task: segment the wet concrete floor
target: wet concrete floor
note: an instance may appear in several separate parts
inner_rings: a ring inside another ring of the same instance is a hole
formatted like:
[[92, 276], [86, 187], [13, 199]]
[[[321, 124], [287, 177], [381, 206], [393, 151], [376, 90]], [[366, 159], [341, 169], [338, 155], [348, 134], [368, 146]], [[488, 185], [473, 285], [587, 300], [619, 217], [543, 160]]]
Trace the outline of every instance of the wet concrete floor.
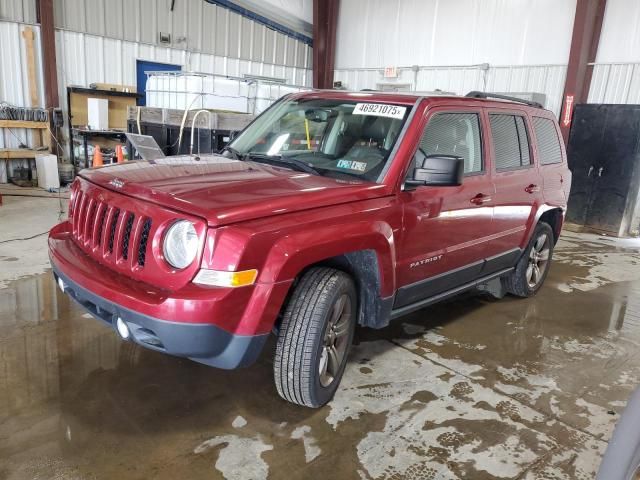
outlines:
[[[0, 290], [0, 479], [178, 479], [308, 479], [312, 478], [369, 479], [593, 479], [608, 439], [631, 391], [640, 383], [640, 244], [566, 232], [558, 246], [556, 258], [544, 289], [533, 299], [506, 298], [500, 301], [472, 294], [414, 313], [379, 331], [359, 329], [342, 386], [331, 404], [316, 411], [290, 405], [277, 396], [271, 372], [273, 344], [269, 344], [257, 365], [238, 371], [222, 371], [143, 349], [118, 339], [112, 331], [94, 320], [57, 290], [49, 271], [6, 282]], [[0, 271], [19, 254], [6, 255], [0, 242]], [[44, 237], [35, 239], [44, 248]]]

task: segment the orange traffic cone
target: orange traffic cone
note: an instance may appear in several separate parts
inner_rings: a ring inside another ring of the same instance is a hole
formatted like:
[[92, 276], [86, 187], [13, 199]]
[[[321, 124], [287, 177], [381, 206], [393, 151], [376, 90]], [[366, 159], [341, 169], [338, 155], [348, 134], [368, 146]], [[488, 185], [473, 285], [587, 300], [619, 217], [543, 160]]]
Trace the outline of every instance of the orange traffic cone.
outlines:
[[93, 162], [93, 167], [103, 166], [103, 157], [99, 146], [95, 145], [94, 149]]
[[122, 163], [124, 162], [124, 158], [122, 146], [121, 145], [117, 145], [115, 150], [116, 152], [117, 163]]

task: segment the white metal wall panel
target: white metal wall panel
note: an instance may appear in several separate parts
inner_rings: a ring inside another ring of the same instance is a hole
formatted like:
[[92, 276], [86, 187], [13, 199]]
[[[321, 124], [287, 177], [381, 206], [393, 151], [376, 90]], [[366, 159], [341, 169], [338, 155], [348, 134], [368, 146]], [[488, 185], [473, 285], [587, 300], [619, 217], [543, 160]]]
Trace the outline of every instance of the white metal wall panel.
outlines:
[[[17, 106], [30, 106], [26, 53], [26, 49], [22, 33], [28, 26], [20, 23], [0, 21], [0, 73], [0, 102], [5, 102]], [[18, 148], [20, 143], [32, 146], [32, 132], [22, 129], [0, 129], [0, 148]], [[44, 98], [42, 79], [41, 57], [39, 47], [40, 41], [39, 36], [40, 32], [38, 26], [31, 26], [36, 36], [34, 41], [37, 68], [36, 72], [40, 100]], [[7, 173], [11, 174], [12, 167], [22, 164], [17, 161], [6, 162], [9, 166], [8, 170], [4, 160], [0, 160], [0, 183], [7, 182]], [[42, 103], [36, 106], [42, 107]]]
[[[222, 7], [208, 3], [203, 0], [176, 0], [173, 13], [170, 9], [171, 0], [55, 0], [55, 28], [71, 31], [170, 48], [195, 51], [202, 53], [267, 63], [282, 63], [292, 67], [301, 68], [309, 67], [300, 56], [286, 54], [290, 50], [295, 51], [310, 48], [305, 43], [270, 29], [261, 24]], [[310, 9], [310, 0], [271, 0], [276, 3], [291, 3], [295, 12]], [[159, 44], [159, 32], [171, 34], [171, 45]], [[16, 2], [19, 0], [0, 0], [0, 2]]]
[[596, 63], [593, 67], [592, 81], [588, 98], [588, 103], [615, 103], [640, 104], [640, 3], [636, 0], [608, 0], [605, 12], [598, 50], [596, 57]]
[[312, 8], [313, 10], [313, 0], [262, 0], [261, 3], [268, 4], [269, 7], [274, 7], [290, 14], [293, 16], [311, 24], [313, 21]]
[[640, 104], [640, 63], [624, 63], [622, 64], [597, 64], [593, 66], [593, 72], [591, 85], [588, 98], [588, 103], [610, 103], [633, 104]]
[[[409, 84], [413, 90], [442, 90], [463, 94], [473, 89], [506, 92], [534, 92], [546, 94], [548, 107], [558, 115], [569, 54], [576, 0], [351, 0], [341, 2], [338, 24], [335, 80], [341, 80], [348, 89], [376, 88], [377, 83], [386, 82], [382, 75], [384, 66], [399, 67], [400, 77], [395, 82]], [[490, 68], [486, 73], [477, 66], [488, 62]], [[414, 65], [420, 66], [417, 75], [410, 69]]]
[[368, 88], [375, 88], [381, 83], [391, 84], [395, 83], [409, 85], [411, 90], [424, 91], [440, 90], [462, 95], [474, 90], [501, 92], [538, 92], [546, 95], [546, 107], [558, 115], [560, 110], [567, 65], [514, 65], [506, 66], [492, 67], [486, 72], [477, 67], [421, 67], [416, 75], [411, 69], [405, 68], [400, 69], [398, 78], [391, 81], [383, 77], [383, 69], [343, 69], [335, 71], [334, 79], [342, 82], [347, 89], [357, 90]]
[[336, 62], [338, 69], [370, 67], [424, 65], [467, 65], [487, 62], [498, 65], [566, 64], [568, 60], [576, 0], [350, 0], [341, 2], [338, 20]]
[[305, 86], [311, 85], [311, 73], [309, 69], [231, 58], [157, 46], [102, 37], [80, 33], [58, 30], [56, 34], [58, 69], [58, 81], [60, 88], [60, 99], [66, 98], [66, 85], [87, 85], [97, 82], [114, 83], [132, 85], [136, 84], [136, 60], [141, 59], [183, 65], [183, 70], [234, 76], [241, 76], [246, 73], [287, 79], [287, 83]]
[[36, 21], [36, 15], [35, 0], [0, 0], [0, 20], [6, 20], [24, 23], [34, 24]]
[[636, 63], [640, 61], [640, 2], [636, 0], [607, 0], [607, 2], [596, 59], [596, 63]]

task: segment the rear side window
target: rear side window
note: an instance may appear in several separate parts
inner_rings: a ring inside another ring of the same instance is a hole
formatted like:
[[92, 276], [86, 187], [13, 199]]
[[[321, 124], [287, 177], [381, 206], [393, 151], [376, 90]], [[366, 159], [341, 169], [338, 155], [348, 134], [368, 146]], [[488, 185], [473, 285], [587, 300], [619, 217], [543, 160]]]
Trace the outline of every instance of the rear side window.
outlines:
[[433, 116], [426, 127], [419, 145], [425, 155], [441, 154], [458, 156], [464, 158], [464, 173], [474, 173], [481, 172], [483, 168], [479, 118], [478, 114], [472, 113], [441, 113]]
[[562, 163], [562, 156], [560, 142], [554, 122], [550, 119], [539, 117], [533, 117], [533, 127], [535, 131], [539, 156], [541, 165], [545, 165]]
[[496, 114], [490, 114], [490, 121], [494, 150], [496, 170], [503, 170], [523, 167], [531, 164], [528, 135], [523, 117], [514, 115]]

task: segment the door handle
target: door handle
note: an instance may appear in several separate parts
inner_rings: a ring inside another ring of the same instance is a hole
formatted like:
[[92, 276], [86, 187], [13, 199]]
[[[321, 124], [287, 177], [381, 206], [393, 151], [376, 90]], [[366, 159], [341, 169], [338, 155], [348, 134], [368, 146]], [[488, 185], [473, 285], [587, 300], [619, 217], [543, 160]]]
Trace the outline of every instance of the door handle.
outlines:
[[598, 171], [598, 177], [601, 177], [604, 169], [603, 167], [600, 167]]
[[530, 194], [536, 193], [541, 191], [539, 186], [534, 184], [530, 184], [529, 186], [525, 187], [524, 191]]
[[477, 205], [481, 205], [489, 202], [493, 199], [491, 198], [493, 197], [480, 193], [473, 197], [470, 201], [471, 203]]
[[589, 170], [588, 171], [587, 177], [591, 177], [590, 176], [594, 169], [594, 166], [590, 166]]

